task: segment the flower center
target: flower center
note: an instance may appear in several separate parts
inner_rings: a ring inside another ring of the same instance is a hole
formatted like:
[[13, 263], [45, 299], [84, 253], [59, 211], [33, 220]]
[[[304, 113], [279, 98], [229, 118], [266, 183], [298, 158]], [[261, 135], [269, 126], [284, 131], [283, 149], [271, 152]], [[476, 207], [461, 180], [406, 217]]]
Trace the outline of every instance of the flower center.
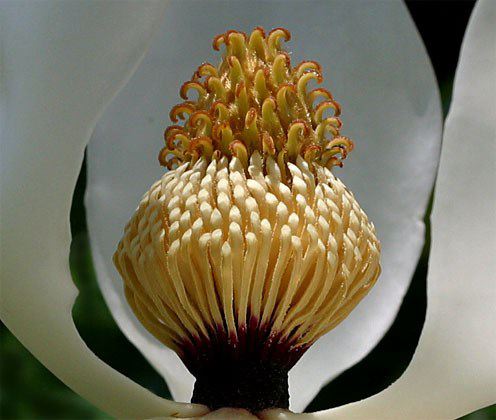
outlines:
[[[292, 70], [287, 54], [279, 51], [278, 42], [283, 37], [289, 39], [288, 32], [277, 28], [266, 39], [261, 29], [256, 29], [249, 38], [237, 32], [231, 31], [214, 39], [214, 47], [227, 44], [227, 53], [219, 68], [204, 63], [181, 91], [185, 97], [191, 87], [199, 92], [198, 101], [182, 104], [172, 110], [171, 117], [189, 115], [183, 127], [174, 126], [165, 131], [167, 145], [160, 155], [161, 162], [171, 168], [145, 195], [130, 222], [114, 256], [114, 262], [123, 279], [127, 300], [140, 321], [154, 336], [177, 353], [196, 379], [193, 401], [205, 404], [213, 409], [227, 406], [240, 407], [256, 412], [273, 407], [288, 408], [288, 371], [317, 339], [340, 323], [367, 293], [380, 273], [380, 247], [374, 228], [352, 194], [330, 171], [345, 155], [352, 142], [337, 135], [336, 116], [324, 117], [322, 107], [339, 108], [327, 91], [316, 89], [307, 95], [305, 86], [308, 74], [320, 78], [320, 68], [313, 62], [306, 62]], [[329, 105], [313, 106], [313, 98], [323, 95]]]

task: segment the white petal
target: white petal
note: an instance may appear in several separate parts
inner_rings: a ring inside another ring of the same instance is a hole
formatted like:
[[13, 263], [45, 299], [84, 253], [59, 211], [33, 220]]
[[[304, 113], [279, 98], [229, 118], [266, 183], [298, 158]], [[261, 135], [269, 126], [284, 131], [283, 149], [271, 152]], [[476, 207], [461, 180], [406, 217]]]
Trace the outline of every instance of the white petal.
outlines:
[[436, 186], [432, 222], [432, 247], [428, 276], [428, 306], [425, 324], [414, 358], [403, 376], [388, 389], [373, 397], [360, 402], [316, 414], [315, 417], [356, 419], [369, 418], [413, 419], [456, 418], [496, 402], [496, 328], [496, 258], [496, 106], [496, 25], [496, 3], [491, 0], [478, 2], [470, 20], [463, 44], [455, 80], [453, 100], [446, 125], [440, 167]]
[[295, 64], [305, 58], [318, 60], [323, 66], [328, 86], [343, 106], [345, 128], [343, 132], [356, 140], [357, 147], [341, 173], [377, 226], [382, 243], [384, 272], [372, 293], [346, 321], [312, 348], [290, 375], [292, 408], [301, 411], [326, 382], [365, 356], [381, 338], [393, 320], [409, 283], [423, 244], [424, 227], [421, 221], [432, 185], [438, 156], [441, 121], [437, 87], [427, 56], [406, 9], [401, 3], [307, 2], [291, 2], [290, 6], [282, 2], [172, 2], [156, 42], [130, 82], [111, 105], [98, 125], [89, 147], [88, 217], [93, 248], [100, 284], [115, 318], [125, 333], [166, 378], [174, 398], [188, 401], [194, 381], [177, 358], [147, 333], [134, 318], [124, 301], [121, 282], [111, 263], [111, 258], [124, 226], [146, 188], [162, 174], [157, 162], [163, 129], [168, 125], [167, 114], [172, 105], [179, 102], [178, 88], [204, 60], [216, 63], [220, 57], [211, 49], [211, 38], [231, 28], [249, 31], [258, 24], [270, 28], [284, 25], [292, 32], [293, 38], [289, 45]]
[[120, 417], [141, 417], [180, 413], [188, 416], [203, 411], [202, 407], [186, 406], [159, 398], [123, 376], [98, 359], [86, 346], [77, 332], [71, 316], [72, 307], [77, 294], [68, 266], [68, 257], [70, 241], [69, 214], [73, 190], [82, 161], [84, 149], [96, 120], [104, 107], [129, 76], [143, 55], [156, 19], [162, 15], [162, 5], [157, 3], [144, 5], [103, 2], [2, 2], [0, 10], [2, 49], [1, 145], [2, 153], [0, 184], [1, 188], [1, 317], [3, 322], [40, 361], [71, 388], [108, 413]]

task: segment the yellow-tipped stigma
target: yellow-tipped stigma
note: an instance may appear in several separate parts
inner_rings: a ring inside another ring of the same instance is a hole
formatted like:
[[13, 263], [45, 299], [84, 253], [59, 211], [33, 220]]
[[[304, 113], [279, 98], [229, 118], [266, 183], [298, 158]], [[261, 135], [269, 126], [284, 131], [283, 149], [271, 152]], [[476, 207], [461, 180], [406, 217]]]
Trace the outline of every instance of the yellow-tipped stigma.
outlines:
[[[288, 53], [282, 50], [281, 43], [290, 39], [290, 33], [282, 28], [273, 29], [267, 36], [262, 28], [256, 28], [249, 37], [241, 32], [229, 31], [216, 37], [213, 43], [215, 51], [225, 46], [225, 52], [221, 63], [217, 68], [208, 63], [202, 64], [193, 75], [192, 79], [184, 83], [180, 90], [180, 96], [186, 101], [173, 108], [170, 114], [171, 120], [176, 124], [180, 119], [184, 124], [169, 127], [165, 133], [165, 146], [158, 158], [163, 166], [172, 169], [185, 162], [195, 163], [201, 156], [210, 160], [214, 156], [237, 157], [236, 151], [248, 157], [257, 150], [264, 158], [272, 155], [281, 166], [289, 162], [295, 163], [298, 156], [302, 156], [310, 165], [316, 164], [329, 168], [342, 165], [342, 161], [353, 148], [353, 142], [339, 133], [341, 126], [339, 105], [327, 89], [317, 88], [309, 91], [307, 86], [310, 81], [322, 83], [322, 73], [320, 65], [313, 61], [305, 61], [293, 68]], [[244, 158], [243, 163], [246, 169], [248, 162]]]

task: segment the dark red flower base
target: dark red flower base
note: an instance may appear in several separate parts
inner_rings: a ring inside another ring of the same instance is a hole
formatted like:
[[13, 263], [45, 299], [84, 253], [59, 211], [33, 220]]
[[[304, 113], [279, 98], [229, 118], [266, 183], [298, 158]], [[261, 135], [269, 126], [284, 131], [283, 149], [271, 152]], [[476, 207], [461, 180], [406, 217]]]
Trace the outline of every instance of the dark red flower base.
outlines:
[[276, 335], [270, 334], [269, 330], [260, 325], [253, 318], [248, 326], [239, 326], [237, 333], [226, 334], [224, 327], [220, 326], [206, 338], [185, 341], [182, 346], [182, 360], [196, 379], [192, 402], [207, 405], [211, 410], [226, 407], [244, 408], [254, 413], [270, 408], [280, 408], [287, 409], [289, 405], [288, 372], [308, 348], [296, 345], [294, 340], [282, 340]]

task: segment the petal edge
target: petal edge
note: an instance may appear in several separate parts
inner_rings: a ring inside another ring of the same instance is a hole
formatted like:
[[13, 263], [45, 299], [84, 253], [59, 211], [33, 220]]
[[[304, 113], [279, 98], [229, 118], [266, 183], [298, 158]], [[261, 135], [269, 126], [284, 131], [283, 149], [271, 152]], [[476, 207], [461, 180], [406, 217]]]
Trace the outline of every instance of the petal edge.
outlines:
[[145, 6], [134, 3], [120, 4], [116, 2], [49, 2], [34, 3], [3, 2], [0, 6], [2, 70], [1, 120], [2, 126], [1, 201], [1, 316], [6, 325], [39, 360], [74, 390], [110, 414], [120, 417], [137, 417], [180, 414], [191, 416], [206, 411], [202, 406], [182, 405], [159, 398], [123, 376], [98, 359], [86, 346], [77, 332], [70, 314], [77, 292], [70, 275], [68, 257], [70, 241], [69, 214], [72, 194], [81, 164], [85, 147], [97, 118], [105, 106], [128, 78], [142, 57], [156, 21], [162, 14], [163, 4], [152, 1]]

